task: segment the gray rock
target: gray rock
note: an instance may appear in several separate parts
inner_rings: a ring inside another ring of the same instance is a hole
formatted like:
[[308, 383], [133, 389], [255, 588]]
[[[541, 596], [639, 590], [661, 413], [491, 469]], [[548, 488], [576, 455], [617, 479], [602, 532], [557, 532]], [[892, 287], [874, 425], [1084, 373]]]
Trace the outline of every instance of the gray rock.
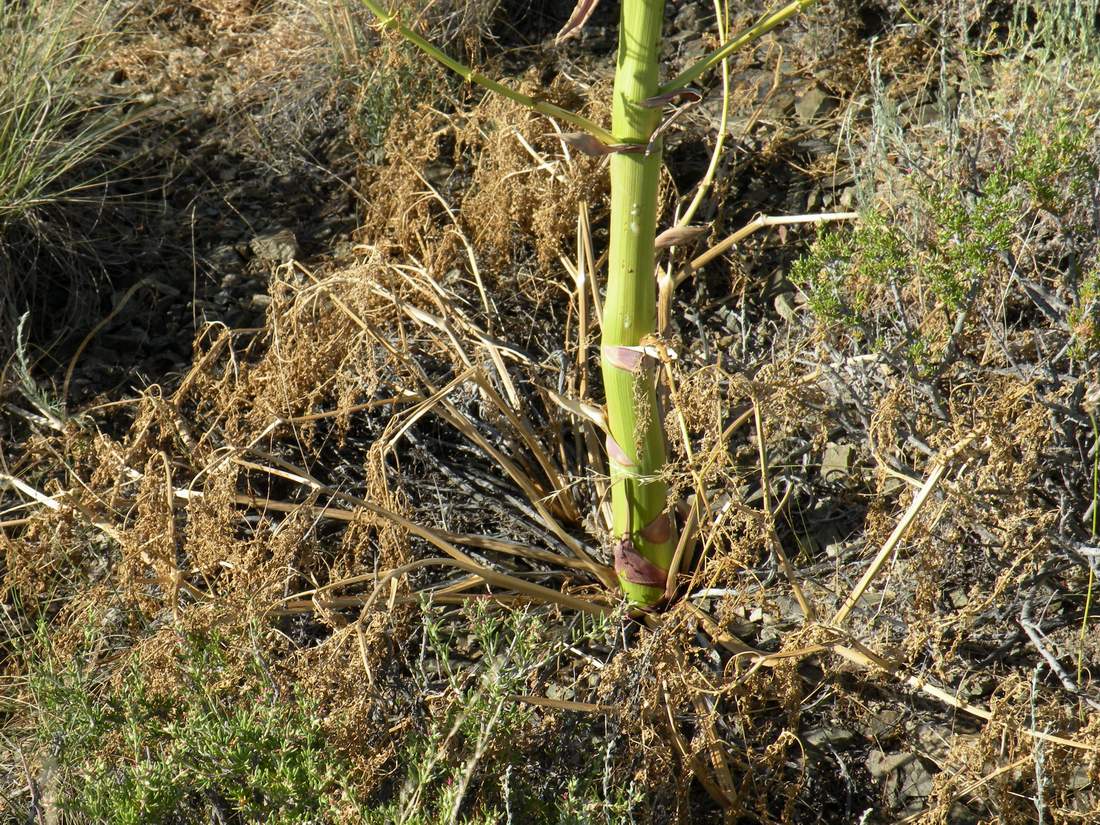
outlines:
[[295, 260], [299, 257], [300, 251], [296, 237], [292, 231], [284, 228], [272, 233], [267, 233], [253, 237], [249, 243], [249, 248], [258, 259], [267, 263], [287, 263]]
[[866, 761], [866, 767], [872, 778], [881, 779], [916, 759], [916, 754], [910, 753], [897, 753], [887, 754], [878, 749], [871, 749]]
[[829, 442], [826, 446], [822, 460], [821, 469], [821, 477], [827, 482], [841, 482], [850, 475], [855, 455], [855, 451], [852, 445]]
[[676, 15], [673, 25], [677, 31], [695, 33], [699, 32], [700, 14], [700, 10], [698, 4], [690, 3], [683, 6]]
[[848, 745], [855, 739], [855, 735], [852, 731], [842, 727], [827, 726], [812, 729], [806, 733], [804, 739], [808, 744], [818, 747], [828, 744], [842, 747]]
[[931, 794], [934, 782], [933, 775], [919, 758], [915, 758], [901, 766], [899, 785], [899, 793], [902, 798], [909, 799], [925, 799]]
[[789, 323], [794, 323], [795, 317], [796, 307], [791, 293], [786, 292], [776, 295], [774, 301], [774, 305], [777, 312], [783, 319]]
[[895, 735], [902, 717], [901, 711], [888, 707], [871, 714], [866, 720], [865, 735], [876, 740], [886, 737]]
[[795, 106], [795, 112], [800, 122], [805, 125], [817, 119], [832, 109], [836, 102], [819, 86], [814, 84], [800, 96]]

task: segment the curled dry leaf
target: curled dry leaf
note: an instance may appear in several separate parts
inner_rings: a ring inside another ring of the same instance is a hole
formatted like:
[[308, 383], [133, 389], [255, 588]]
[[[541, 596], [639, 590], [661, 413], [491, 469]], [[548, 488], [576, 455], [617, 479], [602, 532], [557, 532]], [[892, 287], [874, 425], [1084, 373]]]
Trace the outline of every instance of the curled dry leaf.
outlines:
[[613, 366], [631, 372], [637, 371], [642, 365], [645, 353], [637, 347], [604, 345], [601, 349], [603, 360]]
[[566, 143], [582, 153], [592, 156], [604, 156], [612, 154], [629, 153], [644, 153], [647, 146], [640, 144], [607, 144], [590, 134], [582, 132], [561, 134], [560, 138]]
[[627, 581], [638, 585], [658, 587], [664, 588], [667, 578], [667, 571], [663, 570], [639, 554], [634, 548], [633, 543], [628, 537], [616, 542], [614, 550], [614, 567], [617, 574]]
[[555, 39], [556, 44], [563, 42], [578, 33], [599, 5], [599, 0], [578, 0], [574, 9], [566, 23], [558, 33]]
[[552, 390], [544, 388], [549, 398], [562, 409], [576, 416], [586, 419], [596, 425], [602, 432], [607, 432], [608, 428], [606, 417], [602, 410], [595, 406], [579, 400], [560, 395]]
[[619, 445], [609, 432], [605, 439], [605, 446], [610, 460], [621, 467], [627, 469], [632, 468], [636, 466], [635, 462], [625, 452]]
[[586, 155], [595, 156], [600, 156], [610, 154], [612, 150], [610, 146], [602, 142], [593, 136], [583, 132], [565, 133], [561, 135], [561, 139], [570, 146]]
[[640, 535], [648, 541], [656, 544], [660, 544], [668, 540], [671, 535], [671, 524], [668, 514], [662, 513], [649, 524], [640, 531]]
[[665, 248], [679, 245], [694, 239], [707, 231], [705, 227], [691, 226], [674, 226], [661, 232], [655, 239], [655, 248]]
[[685, 88], [667, 92], [653, 96], [643, 101], [640, 105], [645, 108], [662, 108], [667, 105], [676, 102], [685, 104], [699, 102], [702, 98], [702, 94], [698, 91], [692, 88]]

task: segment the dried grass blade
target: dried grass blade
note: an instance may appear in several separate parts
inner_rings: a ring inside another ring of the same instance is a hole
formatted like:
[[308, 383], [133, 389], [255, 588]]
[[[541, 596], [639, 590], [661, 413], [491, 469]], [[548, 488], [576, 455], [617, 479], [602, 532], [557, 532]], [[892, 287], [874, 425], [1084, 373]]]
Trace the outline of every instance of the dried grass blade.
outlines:
[[[609, 610], [604, 606], [572, 597], [555, 590], [489, 569], [479, 564], [441, 536], [438, 532], [420, 525], [389, 510], [362, 499], [332, 489], [314, 479], [305, 471], [290, 472], [236, 457], [235, 462], [241, 466], [285, 478], [331, 494], [388, 521], [430, 543], [449, 556], [453, 565], [481, 577], [486, 583], [503, 587], [576, 610], [601, 615]], [[311, 508], [321, 516], [333, 512], [343, 512], [352, 519], [354, 514], [334, 508], [323, 506]], [[262, 501], [254, 497], [239, 495], [232, 498], [235, 502], [254, 506]], [[280, 503], [289, 509], [296, 510], [306, 505], [287, 505]], [[271, 506], [273, 502], [262, 499], [264, 506]]]
[[583, 202], [579, 205], [580, 233], [583, 247], [585, 264], [584, 270], [587, 274], [587, 280], [589, 285], [593, 308], [598, 326], [602, 328], [603, 318], [603, 312], [597, 283], [600, 266], [604, 256], [597, 259], [594, 253], [589, 210], [587, 202]]
[[803, 613], [806, 621], [814, 621], [816, 612], [802, 590], [795, 572], [776, 533], [774, 523], [774, 515], [771, 504], [770, 483], [765, 435], [758, 400], [753, 398], [753, 411], [756, 429], [763, 499], [768, 539], [789, 583]]
[[471, 368], [462, 372], [440, 389], [435, 391], [407, 413], [406, 419], [397, 424], [395, 432], [388, 433], [384, 450], [387, 454], [394, 446], [415, 423], [432, 411], [433, 407], [468, 380], [475, 375], [475, 370]]
[[692, 561], [698, 528], [698, 498], [690, 507], [683, 527], [680, 533], [676, 549], [669, 567], [665, 592], [665, 599], [670, 602], [674, 597], [677, 589], [678, 579], [681, 569], [689, 569]]
[[764, 227], [849, 220], [856, 220], [860, 217], [858, 212], [841, 212], [835, 213], [810, 214], [786, 216], [771, 216], [759, 215], [735, 232], [692, 260], [676, 277], [674, 285], [678, 286], [694, 272], [733, 247], [740, 241]]
[[674, 712], [668, 700], [667, 686], [662, 678], [659, 690], [658, 702], [664, 707], [666, 726], [676, 750], [680, 756], [690, 767], [693, 775], [715, 802], [724, 810], [730, 810], [734, 805], [734, 801], [729, 798], [712, 778], [705, 762], [691, 749], [681, 733], [676, 722]]
[[[456, 544], [502, 553], [563, 568], [589, 572], [593, 572], [591, 567], [585, 562], [543, 549], [486, 536], [452, 533], [444, 531], [437, 531], [440, 535]], [[610, 567], [603, 567], [606, 575], [614, 575]]]
[[568, 485], [562, 478], [556, 466], [534, 433], [530, 423], [522, 413], [516, 413], [498, 394], [483, 374], [476, 373], [474, 380], [493, 404], [519, 435], [542, 469], [553, 491], [552, 496], [564, 509], [566, 517], [572, 521], [580, 521], [580, 515]]
[[565, 411], [577, 417], [590, 422], [600, 428], [602, 433], [607, 434], [608, 428], [606, 417], [602, 410], [595, 406], [579, 400], [563, 396], [547, 388], [540, 388], [549, 398], [555, 404]]
[[[913, 675], [904, 675], [902, 664], [876, 653], [857, 641], [848, 640], [846, 644], [836, 644], [829, 646], [832, 650], [850, 662], [869, 669], [876, 668], [883, 670], [903, 682], [912, 689], [932, 697], [956, 709], [988, 722], [994, 722], [993, 714], [987, 709], [957, 699], [955, 695], [942, 688], [928, 683], [926, 679]], [[1074, 749], [1100, 753], [1100, 746], [1032, 729], [1025, 729], [1021, 731], [1034, 739]]]
[[[4, 473], [0, 473], [0, 485], [8, 484], [40, 504], [54, 511], [62, 511], [66, 505], [61, 503], [58, 498], [49, 496], [41, 492], [14, 476]], [[112, 524], [99, 519], [82, 506], [74, 502], [69, 505], [79, 513], [91, 524], [107, 536], [120, 545], [124, 544], [122, 536]]]
[[561, 710], [589, 713], [614, 713], [617, 709], [613, 706], [552, 698], [543, 696], [510, 694], [506, 697], [512, 701], [543, 707], [548, 707]]
[[487, 441], [471, 422], [451, 404], [444, 400], [435, 410], [437, 414], [453, 426], [495, 460], [508, 475], [520, 488], [543, 520], [547, 528], [567, 547], [581, 559], [590, 565], [591, 571], [610, 588], [617, 589], [616, 579], [605, 580], [605, 568], [596, 564], [580, 542], [564, 530], [543, 503], [542, 496], [529, 479], [510, 459]]
[[969, 436], [947, 452], [935, 466], [886, 541], [871, 563], [868, 569], [840, 607], [832, 621], [833, 626], [839, 626], [843, 624], [866, 590], [905, 535], [927, 500], [938, 484], [949, 464], [951, 458], [973, 440], [974, 436]]
[[728, 651], [736, 656], [747, 656], [755, 663], [759, 662], [767, 666], [775, 666], [767, 653], [756, 649], [722, 629], [719, 623], [705, 611], [692, 603], [685, 600], [686, 607], [700, 622], [705, 632], [716, 642]]
[[[462, 230], [456, 215], [448, 203], [439, 192], [424, 176], [416, 166], [409, 164], [414, 173], [443, 207], [451, 221], [453, 230], [459, 238], [465, 248], [475, 282], [487, 317], [491, 319], [495, 313], [490, 305], [485, 286], [481, 277], [475, 253], [472, 245]], [[423, 274], [431, 280], [426, 269]]]

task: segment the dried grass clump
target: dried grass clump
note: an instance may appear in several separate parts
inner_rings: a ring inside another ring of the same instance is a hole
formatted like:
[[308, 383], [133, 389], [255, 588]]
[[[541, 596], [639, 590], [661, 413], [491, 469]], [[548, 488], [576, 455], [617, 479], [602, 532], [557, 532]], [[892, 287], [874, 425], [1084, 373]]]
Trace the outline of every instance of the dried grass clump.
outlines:
[[[577, 153], [562, 161], [563, 146], [556, 135], [548, 129], [546, 119], [507, 100], [489, 96], [457, 137], [457, 149], [472, 154], [473, 177], [468, 195], [462, 200], [461, 213], [473, 241], [490, 256], [489, 262], [498, 268], [508, 262], [516, 263], [516, 251], [533, 243], [542, 276], [568, 250], [575, 228], [578, 202], [600, 203], [606, 195], [608, 185], [596, 159]], [[570, 109], [584, 109], [585, 103], [572, 83], [559, 76], [548, 87], [528, 77], [518, 88], [524, 94], [538, 93], [546, 102]], [[536, 301], [546, 292], [540, 289], [531, 298]], [[545, 174], [552, 163], [553, 174]]]

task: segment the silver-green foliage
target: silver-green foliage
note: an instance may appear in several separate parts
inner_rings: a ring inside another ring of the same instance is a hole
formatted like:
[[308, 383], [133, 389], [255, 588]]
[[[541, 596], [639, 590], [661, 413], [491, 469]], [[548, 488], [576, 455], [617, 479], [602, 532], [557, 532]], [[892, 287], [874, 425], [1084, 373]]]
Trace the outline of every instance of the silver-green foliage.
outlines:
[[567, 775], [547, 775], [520, 746], [535, 721], [533, 708], [515, 698], [527, 692], [529, 683], [569, 649], [607, 641], [617, 624], [614, 619], [578, 615], [567, 625], [554, 624], [524, 610], [504, 611], [490, 602], [472, 601], [456, 614], [426, 602], [418, 671], [414, 677], [419, 693], [433, 696], [441, 711], [432, 718], [424, 731], [408, 739], [400, 756], [405, 778], [394, 802], [370, 810], [366, 821], [372, 825], [442, 825], [456, 821], [476, 825], [503, 822], [544, 823], [548, 825], [626, 825], [640, 802], [636, 789], [612, 781], [603, 758], [587, 759], [585, 770]]
[[[985, 289], [999, 282], [997, 272], [1013, 264], [1015, 246], [1038, 215], [1049, 215], [1061, 222], [1067, 235], [1089, 235], [1088, 226], [1078, 226], [1081, 204], [1087, 202], [1098, 171], [1090, 128], [1065, 116], [1029, 126], [1013, 137], [1013, 144], [999, 161], [965, 181], [927, 180], [916, 184], [911, 208], [892, 215], [867, 210], [854, 228], [822, 231], [810, 251], [791, 268], [791, 279], [807, 297], [807, 305], [819, 322], [838, 326], [877, 349], [893, 349], [897, 346], [918, 369], [935, 368], [940, 354], [915, 324], [904, 324], [897, 312], [898, 296], [925, 296], [951, 314], [964, 314]], [[1088, 274], [1067, 286], [1078, 295], [1067, 318], [1078, 340], [1094, 341], [1095, 285]]]
[[34, 749], [52, 763], [42, 789], [54, 808], [65, 813], [69, 821], [126, 825], [210, 821], [229, 814], [234, 821], [291, 824], [332, 822], [332, 812], [356, 806], [347, 784], [348, 767], [327, 747], [318, 708], [277, 694], [258, 659], [227, 680], [226, 638], [183, 635], [173, 672], [156, 677], [136, 667], [109, 681], [78, 658], [63, 661], [53, 655], [44, 629], [29, 680], [36, 722]]

